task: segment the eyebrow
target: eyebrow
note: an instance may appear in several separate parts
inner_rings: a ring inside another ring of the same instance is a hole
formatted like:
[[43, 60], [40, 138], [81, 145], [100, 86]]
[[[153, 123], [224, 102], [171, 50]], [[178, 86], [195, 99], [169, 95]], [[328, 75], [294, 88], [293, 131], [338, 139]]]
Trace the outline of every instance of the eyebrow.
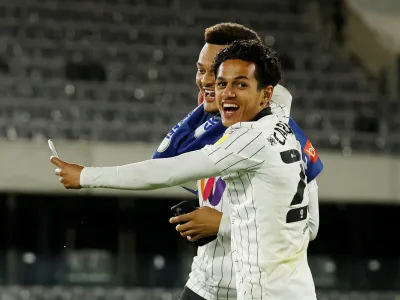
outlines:
[[[246, 76], [242, 75], [240, 76], [238, 76], [234, 78], [234, 80], [245, 79], [250, 79]], [[226, 80], [224, 77], [220, 76], [216, 78], [218, 79], [216, 80]]]
[[197, 62], [196, 65], [200, 67], [204, 67], [203, 66], [200, 62]]

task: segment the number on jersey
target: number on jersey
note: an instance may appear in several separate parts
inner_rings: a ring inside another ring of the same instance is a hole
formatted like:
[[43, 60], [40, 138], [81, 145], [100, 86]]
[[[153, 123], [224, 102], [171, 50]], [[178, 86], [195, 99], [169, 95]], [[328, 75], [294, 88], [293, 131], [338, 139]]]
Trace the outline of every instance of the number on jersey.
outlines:
[[[299, 175], [300, 179], [298, 183], [296, 192], [290, 204], [290, 206], [298, 205], [302, 203], [304, 196], [304, 192], [306, 185], [305, 177], [306, 177], [305, 173], [305, 169], [302, 163], [300, 166], [301, 168]], [[288, 223], [296, 222], [304, 220], [307, 218], [308, 210], [308, 205], [302, 207], [290, 209], [287, 214], [286, 221]], [[294, 149], [284, 151], [280, 153], [282, 161], [287, 164], [295, 163], [301, 160], [301, 155], [299, 151]]]

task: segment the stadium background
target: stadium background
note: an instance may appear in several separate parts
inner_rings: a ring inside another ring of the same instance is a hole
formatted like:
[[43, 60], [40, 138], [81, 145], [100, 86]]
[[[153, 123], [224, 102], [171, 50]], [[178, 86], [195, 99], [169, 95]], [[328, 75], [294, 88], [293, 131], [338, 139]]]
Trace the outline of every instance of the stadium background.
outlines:
[[149, 158], [170, 127], [195, 106], [197, 93], [194, 80], [197, 56], [203, 44], [203, 28], [224, 21], [235, 21], [256, 30], [268, 45], [275, 47], [281, 53], [285, 72], [283, 83], [294, 95], [292, 114], [311, 139], [325, 164], [325, 169], [320, 178], [320, 230], [317, 239], [309, 245], [309, 259], [320, 299], [400, 299], [400, 252], [398, 226], [400, 211], [400, 160], [397, 152], [400, 148], [400, 104], [399, 100], [400, 82], [400, 2], [396, 0], [246, 0], [0, 0], [0, 300], [70, 299], [176, 299], [186, 280], [195, 248], [177, 235], [168, 222], [170, 207], [183, 199], [194, 199], [182, 189], [174, 188], [152, 192], [90, 191], [65, 191], [53, 175], [54, 169], [50, 164], [46, 138], [53, 138], [62, 159], [86, 165], [115, 165]]

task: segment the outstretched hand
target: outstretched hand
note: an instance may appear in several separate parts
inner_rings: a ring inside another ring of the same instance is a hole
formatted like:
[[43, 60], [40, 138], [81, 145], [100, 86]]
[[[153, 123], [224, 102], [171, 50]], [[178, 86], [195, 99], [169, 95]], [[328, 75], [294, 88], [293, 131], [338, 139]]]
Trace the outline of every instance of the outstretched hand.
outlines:
[[52, 156], [50, 159], [51, 163], [58, 167], [55, 170], [55, 175], [60, 176], [60, 181], [64, 186], [67, 189], [79, 189], [81, 188], [80, 183], [80, 178], [81, 172], [84, 167], [80, 165], [68, 163], [56, 157]]

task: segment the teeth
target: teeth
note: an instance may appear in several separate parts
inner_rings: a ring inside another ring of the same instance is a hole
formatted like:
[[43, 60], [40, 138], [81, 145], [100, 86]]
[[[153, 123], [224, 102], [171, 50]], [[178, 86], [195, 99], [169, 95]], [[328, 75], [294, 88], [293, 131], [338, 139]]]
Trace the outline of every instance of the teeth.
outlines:
[[207, 90], [204, 92], [208, 95], [214, 94], [216, 92], [214, 91], [207, 91]]
[[227, 103], [224, 103], [223, 106], [225, 108], [231, 107], [238, 108], [239, 108], [239, 105]]

